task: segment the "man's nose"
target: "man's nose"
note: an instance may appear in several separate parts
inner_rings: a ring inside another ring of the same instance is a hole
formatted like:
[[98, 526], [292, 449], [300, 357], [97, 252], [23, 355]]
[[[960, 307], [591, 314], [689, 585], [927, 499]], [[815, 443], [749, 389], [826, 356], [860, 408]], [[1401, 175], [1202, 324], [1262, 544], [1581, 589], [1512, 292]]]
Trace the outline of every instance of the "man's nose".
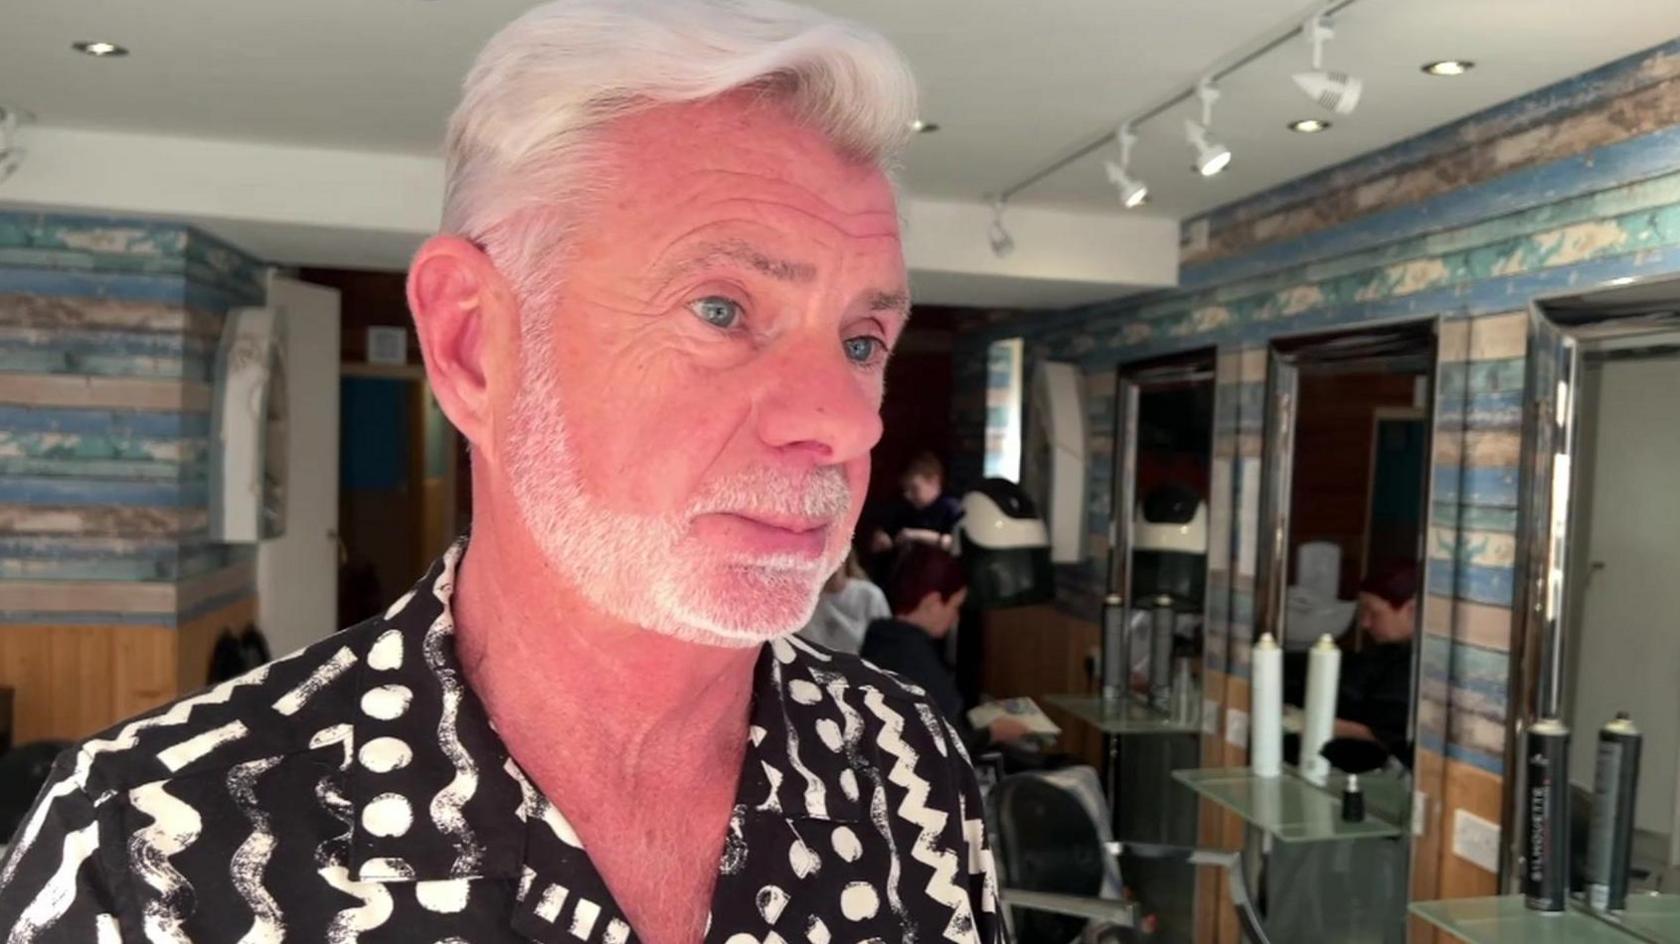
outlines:
[[806, 453], [814, 464], [839, 464], [868, 453], [881, 438], [882, 424], [879, 413], [880, 380], [872, 378], [845, 356], [841, 340], [831, 333], [827, 337], [782, 338], [761, 365], [757, 403], [757, 421], [761, 440], [775, 449]]

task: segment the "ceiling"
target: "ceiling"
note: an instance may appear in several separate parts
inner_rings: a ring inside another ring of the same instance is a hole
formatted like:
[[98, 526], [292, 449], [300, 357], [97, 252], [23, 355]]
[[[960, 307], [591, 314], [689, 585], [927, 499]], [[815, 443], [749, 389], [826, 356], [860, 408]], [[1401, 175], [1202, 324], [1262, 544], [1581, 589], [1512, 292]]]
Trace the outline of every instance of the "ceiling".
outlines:
[[[283, 2], [54, 0], [0, 7], [0, 101], [32, 111], [44, 126], [92, 128], [386, 152], [433, 153], [463, 73], [477, 48], [500, 25], [531, 4], [525, 0], [292, 0]], [[817, 5], [880, 28], [909, 55], [924, 86], [924, 116], [944, 129], [918, 138], [908, 161], [908, 186], [917, 195], [972, 200], [1003, 188], [1197, 77], [1210, 64], [1314, 9], [1298, 0], [817, 0]], [[1319, 136], [1289, 133], [1283, 124], [1317, 111], [1287, 80], [1307, 59], [1305, 44], [1293, 41], [1225, 80], [1214, 129], [1237, 153], [1231, 170], [1209, 181], [1192, 175], [1182, 131], [1183, 106], [1144, 126], [1133, 170], [1153, 187], [1150, 213], [1182, 218], [1328, 166], [1680, 35], [1680, 4], [1672, 0], [1360, 0], [1340, 16], [1325, 64], [1363, 76], [1366, 97], [1358, 111]], [[1108, 209], [1115, 197], [1100, 168], [1107, 151], [1076, 163], [1019, 196], [1015, 202]], [[1425, 60], [1474, 58], [1481, 66], [1461, 79], [1432, 79], [1417, 69]], [[128, 58], [95, 60], [69, 50], [75, 40], [110, 40], [133, 49]]]

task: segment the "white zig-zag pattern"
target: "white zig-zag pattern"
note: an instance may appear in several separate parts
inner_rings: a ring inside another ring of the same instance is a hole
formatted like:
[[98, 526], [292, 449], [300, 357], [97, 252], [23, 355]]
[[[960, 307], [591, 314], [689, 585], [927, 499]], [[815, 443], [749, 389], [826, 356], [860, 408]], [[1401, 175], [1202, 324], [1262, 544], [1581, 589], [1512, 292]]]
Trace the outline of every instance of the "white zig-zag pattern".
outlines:
[[198, 706], [225, 703], [237, 687], [260, 684], [271, 668], [280, 662], [273, 662], [237, 678], [225, 681], [197, 696], [177, 702], [162, 713], [130, 722], [112, 738], [91, 740], [82, 745], [73, 772], [49, 787], [36, 806], [34, 814], [18, 833], [6, 867], [0, 874], [0, 887], [8, 885], [24, 854], [37, 838], [46, 818], [52, 811], [57, 800], [72, 793], [86, 788], [88, 775], [95, 759], [99, 754], [124, 751], [135, 747], [142, 732], [152, 728], [175, 726], [185, 723]]
[[153, 819], [152, 825], [140, 830], [130, 838], [130, 856], [139, 877], [157, 892], [157, 897], [146, 902], [143, 911], [143, 925], [148, 940], [154, 944], [192, 944], [181, 926], [178, 900], [182, 894], [193, 891], [190, 882], [170, 864], [170, 858], [191, 846], [202, 833], [202, 818], [193, 807], [168, 793], [164, 788], [167, 781], [159, 781], [134, 788], [129, 793], [129, 801], [135, 810]]
[[895, 759], [887, 779], [905, 789], [905, 796], [897, 810], [898, 815], [919, 827], [921, 832], [911, 849], [911, 857], [934, 870], [926, 889], [931, 898], [952, 909], [953, 914], [945, 929], [944, 938], [958, 944], [975, 940], [974, 917], [966, 893], [953, 881], [962, 867], [953, 851], [939, 848], [938, 839], [951, 815], [925, 805], [932, 786], [914, 772], [920, 756], [901, 737], [906, 719], [889, 708], [880, 692], [872, 689], [865, 695], [865, 704], [884, 724], [877, 743], [882, 750]]

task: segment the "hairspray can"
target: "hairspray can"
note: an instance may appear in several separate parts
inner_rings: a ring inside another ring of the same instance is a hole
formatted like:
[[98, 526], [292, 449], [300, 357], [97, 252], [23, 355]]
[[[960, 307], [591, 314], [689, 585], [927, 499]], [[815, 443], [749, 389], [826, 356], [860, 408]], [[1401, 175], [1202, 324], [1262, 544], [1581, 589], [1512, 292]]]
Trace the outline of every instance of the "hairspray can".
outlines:
[[1570, 862], [1569, 837], [1569, 785], [1568, 768], [1569, 734], [1568, 727], [1556, 718], [1542, 718], [1529, 727], [1526, 736], [1527, 773], [1525, 867], [1523, 878], [1525, 901], [1530, 909], [1560, 913], [1566, 908]]
[[1621, 911], [1625, 909], [1627, 894], [1641, 742], [1641, 735], [1624, 711], [1599, 730], [1594, 785], [1594, 800], [1588, 836], [1586, 888], [1590, 905], [1597, 910]]
[[1149, 664], [1149, 701], [1151, 706], [1162, 713], [1171, 710], [1172, 656], [1177, 615], [1171, 596], [1162, 595], [1155, 598], [1151, 616], [1151, 652]]
[[1119, 700], [1127, 694], [1130, 661], [1128, 628], [1125, 624], [1125, 608], [1121, 597], [1117, 594], [1110, 594], [1105, 598], [1103, 614], [1103, 627], [1101, 667], [1101, 695], [1104, 700]]

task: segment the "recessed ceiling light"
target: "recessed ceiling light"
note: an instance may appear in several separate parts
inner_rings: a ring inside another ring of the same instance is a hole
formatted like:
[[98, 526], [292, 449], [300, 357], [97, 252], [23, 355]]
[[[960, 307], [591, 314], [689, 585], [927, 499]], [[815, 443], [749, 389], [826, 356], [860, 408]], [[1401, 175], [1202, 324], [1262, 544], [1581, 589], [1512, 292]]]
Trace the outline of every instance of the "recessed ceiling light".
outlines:
[[95, 57], [121, 57], [129, 54], [129, 50], [119, 45], [104, 41], [79, 41], [72, 44], [72, 48], [79, 52]]
[[1619, 287], [1633, 284], [1637, 279], [1631, 276], [1624, 276], [1611, 279], [1604, 284], [1609, 287]]
[[1332, 126], [1330, 122], [1314, 118], [1291, 121], [1287, 126], [1290, 130], [1301, 133], [1310, 134], [1325, 131]]
[[936, 123], [922, 120], [923, 119], [916, 119], [911, 122], [910, 127], [913, 133], [931, 134], [940, 130], [940, 125]]
[[1446, 77], [1462, 75], [1474, 68], [1475, 63], [1468, 60], [1443, 60], [1425, 64], [1421, 69], [1427, 74]]

